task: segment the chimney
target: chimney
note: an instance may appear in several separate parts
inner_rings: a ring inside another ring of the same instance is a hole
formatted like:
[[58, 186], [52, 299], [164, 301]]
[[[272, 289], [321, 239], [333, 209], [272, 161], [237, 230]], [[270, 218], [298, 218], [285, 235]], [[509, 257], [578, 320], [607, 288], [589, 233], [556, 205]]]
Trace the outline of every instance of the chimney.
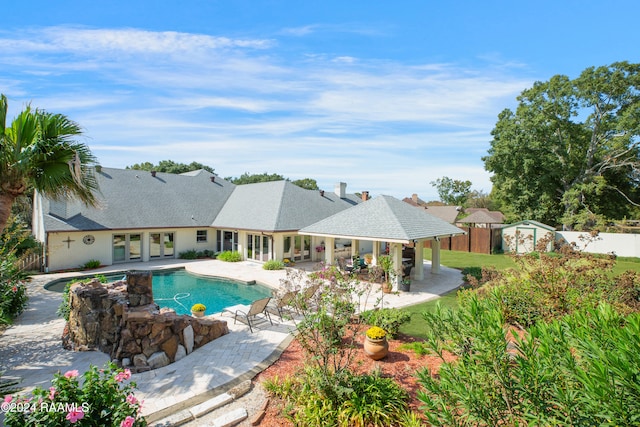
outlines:
[[158, 173], [154, 170], [151, 171], [151, 176], [154, 177], [156, 177], [156, 173]]
[[212, 175], [210, 178], [211, 183], [212, 182], [215, 182], [215, 175]]
[[320, 192], [319, 193], [321, 197], [324, 197], [324, 190], [320, 190]]
[[367, 191], [363, 191], [361, 197], [362, 197], [362, 201], [367, 201], [369, 198], [369, 192]]
[[418, 195], [415, 193], [412, 194], [412, 199], [414, 203], [417, 203], [418, 201]]
[[346, 188], [347, 184], [343, 182], [340, 182], [335, 184], [335, 188], [334, 191], [336, 195], [342, 199], [343, 198], [345, 198], [346, 194]]

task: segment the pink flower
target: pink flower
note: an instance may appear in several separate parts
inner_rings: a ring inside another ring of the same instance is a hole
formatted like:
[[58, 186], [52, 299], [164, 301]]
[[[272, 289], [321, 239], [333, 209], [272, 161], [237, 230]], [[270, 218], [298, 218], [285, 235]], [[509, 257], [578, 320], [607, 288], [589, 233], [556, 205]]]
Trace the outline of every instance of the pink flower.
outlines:
[[49, 389], [50, 393], [49, 394], [49, 399], [53, 401], [56, 393], [56, 391], [55, 387], [50, 387]]
[[77, 407], [73, 409], [67, 414], [66, 419], [70, 421], [71, 423], [75, 423], [76, 422], [84, 417], [84, 413], [82, 408], [81, 407]]
[[71, 371], [67, 371], [64, 375], [64, 377], [69, 378], [73, 378], [78, 376], [79, 374], [78, 370], [69, 370]]
[[13, 286], [12, 289], [13, 292], [17, 292], [17, 287], [15, 286]]
[[132, 394], [129, 394], [126, 398], [126, 402], [130, 404], [130, 405], [134, 405], [138, 403], [138, 399]]
[[129, 416], [128, 416], [121, 422], [120, 427], [133, 427], [135, 422], [135, 420], [133, 417]]
[[4, 402], [6, 403], [10, 403], [13, 399], [13, 396], [11, 395], [6, 395], [4, 398]]
[[126, 369], [122, 372], [118, 372], [120, 373], [116, 374], [115, 379], [118, 382], [123, 382], [121, 381], [126, 380], [130, 379], [131, 375], [131, 371], [128, 369]]

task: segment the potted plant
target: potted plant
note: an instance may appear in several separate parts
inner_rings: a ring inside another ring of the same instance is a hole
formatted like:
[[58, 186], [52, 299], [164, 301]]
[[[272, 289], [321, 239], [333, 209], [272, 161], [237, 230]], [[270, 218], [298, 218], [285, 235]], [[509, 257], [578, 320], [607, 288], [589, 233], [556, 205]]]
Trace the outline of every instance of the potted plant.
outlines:
[[406, 277], [402, 279], [402, 280], [399, 287], [399, 290], [405, 292], [410, 292], [411, 280], [409, 277]]
[[203, 317], [205, 313], [206, 307], [205, 305], [200, 303], [195, 303], [191, 308], [191, 312], [194, 317]]
[[377, 326], [373, 326], [366, 330], [363, 348], [366, 355], [373, 360], [378, 360], [384, 358], [388, 353], [388, 349], [387, 334], [385, 330]]
[[371, 265], [373, 260], [373, 254], [371, 253], [365, 253], [363, 257], [365, 262], [367, 265]]

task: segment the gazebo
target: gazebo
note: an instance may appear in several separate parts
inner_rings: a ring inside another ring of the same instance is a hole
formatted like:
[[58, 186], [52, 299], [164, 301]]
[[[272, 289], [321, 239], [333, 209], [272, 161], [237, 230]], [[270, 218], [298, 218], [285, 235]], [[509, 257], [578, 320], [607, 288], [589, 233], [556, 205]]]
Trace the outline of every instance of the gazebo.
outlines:
[[[432, 274], [440, 272], [440, 238], [464, 234], [463, 230], [447, 222], [427, 213], [424, 209], [413, 206], [391, 196], [383, 195], [352, 207], [311, 225], [299, 230], [299, 234], [323, 237], [325, 241], [325, 263], [334, 264], [334, 239], [348, 239], [352, 241], [351, 249], [353, 255], [359, 254], [359, 241], [387, 242], [390, 246], [389, 255], [393, 258], [394, 270], [399, 270], [402, 265], [402, 245], [414, 245], [417, 255], [414, 276], [415, 280], [422, 280], [424, 276], [422, 255], [425, 241], [432, 240]], [[373, 264], [375, 265], [380, 254], [380, 244], [373, 244]], [[397, 277], [394, 286], [396, 290], [401, 277]]]

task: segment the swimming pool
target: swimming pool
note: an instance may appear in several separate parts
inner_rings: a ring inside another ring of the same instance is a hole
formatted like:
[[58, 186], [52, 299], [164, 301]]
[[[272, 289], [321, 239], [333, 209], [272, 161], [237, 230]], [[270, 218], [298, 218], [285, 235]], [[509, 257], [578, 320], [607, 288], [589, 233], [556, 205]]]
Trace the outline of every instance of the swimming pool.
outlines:
[[[154, 300], [159, 306], [174, 309], [177, 314], [190, 314], [190, 309], [193, 304], [202, 303], [207, 307], [206, 313], [211, 314], [222, 311], [226, 307], [238, 304], [249, 304], [253, 301], [267, 296], [271, 296], [272, 292], [270, 288], [257, 284], [250, 284], [230, 279], [193, 275], [184, 270], [172, 270], [168, 271], [153, 271], [152, 283]], [[62, 292], [70, 279], [53, 281], [44, 287], [50, 291]], [[108, 281], [120, 280], [126, 276], [126, 272], [107, 274]], [[73, 281], [79, 279], [74, 277]]]

